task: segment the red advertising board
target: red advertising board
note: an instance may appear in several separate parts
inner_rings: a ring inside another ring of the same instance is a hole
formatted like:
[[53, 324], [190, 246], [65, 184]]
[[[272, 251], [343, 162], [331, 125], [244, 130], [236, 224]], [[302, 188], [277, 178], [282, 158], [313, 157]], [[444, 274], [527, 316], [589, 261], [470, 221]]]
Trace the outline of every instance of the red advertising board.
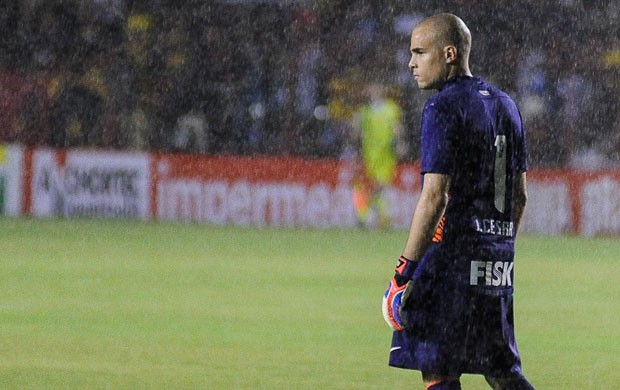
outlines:
[[[154, 155], [152, 168], [154, 183], [152, 215], [161, 220], [179, 220], [213, 224], [229, 224], [245, 226], [275, 226], [346, 227], [355, 225], [356, 221], [351, 202], [352, 196], [351, 190], [355, 169], [355, 165], [331, 160], [311, 160], [289, 157], [251, 157]], [[404, 226], [408, 224], [416, 197], [410, 196], [420, 188], [414, 166], [401, 166], [399, 173], [398, 185], [389, 191], [388, 197], [393, 199], [394, 226]]]
[[[20, 177], [21, 199], [12, 199], [20, 191], [12, 191], [6, 202], [22, 205], [22, 214], [37, 216], [79, 216], [118, 217], [190, 222], [218, 225], [296, 227], [351, 227], [357, 225], [352, 203], [352, 189], [356, 175], [356, 165], [349, 161], [314, 160], [291, 157], [194, 156], [190, 155], [107, 152], [100, 151], [35, 149], [27, 148], [18, 154], [24, 161], [5, 165], [6, 177]], [[522, 225], [522, 232], [533, 234], [549, 234], [614, 235], [620, 233], [620, 170], [581, 171], [561, 170], [531, 170], [528, 174], [529, 199]], [[386, 195], [393, 227], [399, 229], [408, 228], [420, 189], [419, 164], [401, 164], [399, 168], [395, 186], [387, 191]]]
[[528, 185], [529, 199], [524, 220], [524, 231], [538, 234], [551, 234], [576, 233], [587, 236], [596, 235], [608, 235], [620, 233], [620, 170], [581, 171], [569, 170], [533, 170], [528, 173]]

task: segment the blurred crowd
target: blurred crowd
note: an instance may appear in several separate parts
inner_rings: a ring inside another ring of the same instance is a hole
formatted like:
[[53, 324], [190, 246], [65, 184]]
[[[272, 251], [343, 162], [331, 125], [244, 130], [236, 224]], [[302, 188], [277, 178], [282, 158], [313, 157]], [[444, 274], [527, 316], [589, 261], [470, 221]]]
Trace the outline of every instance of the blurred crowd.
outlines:
[[417, 90], [408, 71], [410, 29], [424, 17], [443, 10], [458, 14], [469, 26], [473, 35], [472, 71], [513, 95], [521, 109], [528, 134], [531, 166], [595, 168], [620, 165], [620, 23], [620, 4], [614, 0], [513, 1], [497, 0], [492, 6], [470, 0], [426, 1], [413, 2], [357, 0], [279, 1], [63, 0], [6, 0], [0, 6], [0, 142], [35, 145], [218, 154], [278, 154], [340, 158], [350, 144], [353, 116], [364, 100], [363, 87], [369, 83], [383, 83], [405, 114], [407, 160], [419, 159], [419, 124], [422, 105], [431, 92]]

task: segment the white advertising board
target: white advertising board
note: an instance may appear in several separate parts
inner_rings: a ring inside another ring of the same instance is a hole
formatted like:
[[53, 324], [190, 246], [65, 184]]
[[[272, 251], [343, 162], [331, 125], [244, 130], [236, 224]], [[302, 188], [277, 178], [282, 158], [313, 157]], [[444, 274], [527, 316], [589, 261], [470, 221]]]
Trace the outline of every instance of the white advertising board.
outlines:
[[32, 160], [32, 180], [31, 184], [32, 196], [31, 212], [33, 216], [44, 217], [78, 217], [131, 218], [146, 219], [150, 217], [150, 192], [149, 159], [148, 154], [107, 152], [74, 150], [64, 151], [60, 150], [38, 149], [33, 151]]

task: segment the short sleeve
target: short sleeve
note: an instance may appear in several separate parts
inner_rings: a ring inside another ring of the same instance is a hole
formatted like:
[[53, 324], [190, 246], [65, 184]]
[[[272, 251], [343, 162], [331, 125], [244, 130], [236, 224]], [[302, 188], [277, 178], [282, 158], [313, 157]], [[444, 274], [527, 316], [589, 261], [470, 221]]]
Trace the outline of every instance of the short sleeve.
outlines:
[[421, 163], [422, 173], [438, 173], [452, 175], [455, 173], [455, 163], [456, 157], [454, 141], [459, 127], [459, 121], [457, 112], [453, 106], [450, 110], [450, 104], [444, 100], [439, 101], [431, 99], [426, 104], [422, 116]]

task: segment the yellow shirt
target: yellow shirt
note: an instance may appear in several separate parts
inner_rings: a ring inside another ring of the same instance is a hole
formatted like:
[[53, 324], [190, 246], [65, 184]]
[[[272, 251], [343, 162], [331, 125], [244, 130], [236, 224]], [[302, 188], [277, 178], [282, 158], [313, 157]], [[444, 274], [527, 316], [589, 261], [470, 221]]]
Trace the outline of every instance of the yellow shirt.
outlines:
[[359, 112], [359, 126], [361, 134], [361, 139], [362, 159], [369, 178], [381, 184], [390, 184], [394, 177], [397, 161], [396, 142], [397, 142], [395, 130], [401, 123], [402, 112], [397, 103], [391, 100], [385, 100], [376, 104], [370, 104], [361, 108]]

